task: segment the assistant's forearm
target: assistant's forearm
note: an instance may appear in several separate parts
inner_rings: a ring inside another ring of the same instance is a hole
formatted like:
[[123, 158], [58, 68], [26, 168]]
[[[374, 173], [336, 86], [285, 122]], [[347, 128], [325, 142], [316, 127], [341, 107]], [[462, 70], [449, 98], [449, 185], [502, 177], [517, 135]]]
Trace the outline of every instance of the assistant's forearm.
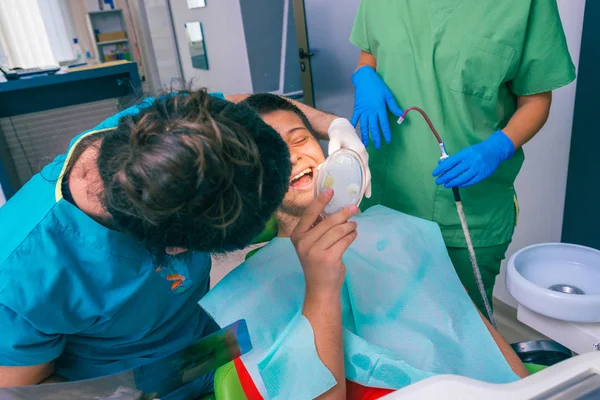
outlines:
[[552, 100], [552, 92], [538, 94], [529, 96], [520, 96], [518, 99], [518, 105], [517, 110], [503, 131], [512, 141], [517, 150], [534, 137], [541, 129], [547, 121]]
[[329, 369], [336, 379], [337, 383], [334, 387], [318, 398], [320, 399], [346, 399], [346, 392], [343, 349], [342, 328], [341, 305], [340, 292], [325, 296], [319, 295], [312, 295], [308, 291], [304, 302], [303, 313], [310, 323], [314, 333], [317, 352], [324, 365]]
[[[337, 116], [320, 111], [305, 104], [292, 99], [282, 97], [291, 102], [299, 108], [306, 116], [310, 122], [315, 132], [321, 140], [329, 140], [328, 131], [331, 124], [334, 120], [338, 118]], [[226, 96], [226, 100], [235, 103], [240, 103], [250, 96], [249, 94], [240, 94], [236, 95], [230, 95]]]
[[358, 69], [364, 66], [369, 66], [376, 70], [377, 68], [377, 63], [376, 59], [372, 54], [362, 50], [361, 51], [359, 58], [357, 69]]

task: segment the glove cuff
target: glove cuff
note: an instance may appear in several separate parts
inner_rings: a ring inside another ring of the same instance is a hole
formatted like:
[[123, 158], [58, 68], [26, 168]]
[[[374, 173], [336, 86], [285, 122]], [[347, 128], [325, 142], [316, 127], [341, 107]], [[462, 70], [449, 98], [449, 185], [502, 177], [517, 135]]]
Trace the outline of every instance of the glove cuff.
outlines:
[[344, 126], [354, 131], [355, 131], [355, 127], [350, 123], [350, 121], [344, 118], [336, 118], [330, 125], [328, 129], [328, 135], [331, 139], [333, 133], [335, 137], [336, 128], [340, 127], [344, 127]]
[[365, 65], [356, 70], [352, 76], [352, 82], [355, 88], [358, 88], [363, 76], [366, 75], [370, 75], [374, 74], [377, 75], [375, 69], [370, 66], [366, 65]]
[[513, 157], [515, 151], [515, 147], [512, 141], [502, 130], [499, 130], [493, 134], [489, 139], [500, 151], [499, 152], [501, 156], [503, 161], [508, 160]]

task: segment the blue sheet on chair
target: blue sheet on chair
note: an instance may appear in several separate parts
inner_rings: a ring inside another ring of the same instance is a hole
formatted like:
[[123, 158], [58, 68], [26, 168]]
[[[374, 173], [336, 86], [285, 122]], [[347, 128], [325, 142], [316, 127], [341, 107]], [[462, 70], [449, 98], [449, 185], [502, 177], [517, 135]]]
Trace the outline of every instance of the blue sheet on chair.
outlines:
[[[358, 227], [358, 238], [344, 256], [347, 274], [342, 294], [346, 378], [365, 386], [398, 389], [431, 376], [441, 374], [455, 374], [493, 383], [508, 383], [518, 379], [501, 353], [461, 283], [451, 263], [438, 226], [432, 222], [408, 216], [378, 205], [355, 217]], [[244, 317], [247, 321], [255, 349], [241, 358], [264, 398], [315, 398], [332, 387], [336, 382], [318, 358], [310, 325], [301, 314], [305, 287], [302, 269], [290, 240], [277, 238], [228, 275], [200, 302], [221, 326]]]

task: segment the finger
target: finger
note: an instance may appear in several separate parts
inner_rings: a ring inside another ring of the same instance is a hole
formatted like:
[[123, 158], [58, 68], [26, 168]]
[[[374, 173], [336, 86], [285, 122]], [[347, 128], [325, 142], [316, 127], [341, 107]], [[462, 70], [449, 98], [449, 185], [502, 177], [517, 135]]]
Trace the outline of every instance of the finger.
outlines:
[[381, 145], [381, 135], [379, 127], [378, 118], [377, 119], [374, 115], [370, 115], [368, 120], [368, 124], [370, 133], [376, 149], [380, 149]]
[[369, 164], [369, 155], [365, 147], [359, 151], [358, 152], [359, 157], [362, 162], [362, 166], [364, 171], [365, 177], [365, 186], [369, 188], [370, 188], [371, 178], [371, 174]]
[[452, 168], [459, 164], [463, 160], [464, 156], [464, 152], [459, 152], [459, 153], [445, 160], [438, 164], [437, 168], [432, 172], [433, 176], [439, 176], [445, 173]]
[[341, 142], [338, 138], [334, 138], [329, 141], [328, 150], [328, 155], [330, 155], [341, 148]]
[[366, 187], [365, 192], [365, 197], [370, 198], [372, 193], [371, 190], [372, 190], [371, 183], [372, 178], [369, 165], [368, 162], [368, 153], [365, 152], [366, 157], [366, 161], [362, 160], [365, 162], [364, 168], [365, 166], [365, 183]]
[[403, 112], [393, 97], [394, 96], [390, 96], [386, 99], [386, 103], [389, 109], [392, 113], [398, 117], [400, 117], [403, 113]]
[[471, 167], [471, 168], [461, 175], [447, 182], [444, 186], [447, 188], [459, 187], [469, 181], [476, 177], [479, 173], [479, 170], [476, 168]]
[[313, 243], [318, 243], [321, 239], [328, 231], [334, 227], [345, 223], [354, 215], [360, 211], [356, 206], [352, 205], [328, 217], [321, 222], [317, 225], [313, 227], [310, 231], [305, 233], [305, 238], [308, 242]]
[[341, 258], [350, 246], [356, 239], [359, 232], [355, 230], [349, 234], [340, 239], [337, 243], [330, 247], [328, 251], [331, 252], [333, 257], [337, 257]]
[[369, 144], [369, 130], [367, 116], [363, 114], [360, 118], [360, 122], [361, 138], [364, 146], [367, 147]]
[[368, 198], [370, 198], [372, 193], [371, 178], [372, 179], [369, 167], [366, 167], [366, 185], [365, 196]]
[[379, 120], [379, 124], [380, 124], [382, 129], [384, 138], [387, 144], [391, 142], [391, 136], [392, 136], [388, 118], [388, 116], [387, 112], [381, 111], [378, 116]]
[[297, 233], [304, 233], [310, 230], [312, 226], [316, 223], [322, 212], [333, 196], [333, 189], [326, 189], [315, 199], [307, 210], [304, 214], [300, 219], [294, 231]]
[[359, 113], [355, 111], [352, 116], [351, 120], [351, 124], [356, 128], [357, 125], [359, 121], [361, 116], [360, 113]]
[[436, 179], [436, 185], [442, 185], [458, 177], [464, 173], [468, 171], [471, 166], [467, 162], [462, 162], [457, 165]]
[[356, 222], [347, 222], [342, 224], [335, 226], [325, 233], [317, 243], [317, 246], [325, 251], [331, 247], [344, 237], [356, 230], [357, 226]]
[[465, 188], [471, 186], [472, 186], [486, 179], [487, 177], [484, 173], [480, 172], [477, 175], [470, 179], [459, 185], [456, 186], [460, 188]]

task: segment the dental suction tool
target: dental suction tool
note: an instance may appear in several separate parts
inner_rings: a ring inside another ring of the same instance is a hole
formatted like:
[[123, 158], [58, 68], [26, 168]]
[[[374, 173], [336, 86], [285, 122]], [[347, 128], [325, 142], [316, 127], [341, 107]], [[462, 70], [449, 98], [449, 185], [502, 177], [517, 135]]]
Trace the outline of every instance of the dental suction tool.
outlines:
[[[458, 188], [454, 187], [452, 189], [459, 217], [466, 242], [474, 274], [480, 294], [483, 300], [486, 312], [489, 320], [494, 327], [497, 328], [490, 304], [486, 294], [476, 256], [465, 215], [460, 193]], [[419, 112], [425, 120], [436, 139], [438, 143], [441, 155], [440, 160], [443, 161], [449, 157], [444, 144], [441, 138], [427, 114], [420, 108], [416, 107], [411, 107], [406, 109], [397, 122], [399, 125], [403, 122], [408, 112], [414, 110]]]

